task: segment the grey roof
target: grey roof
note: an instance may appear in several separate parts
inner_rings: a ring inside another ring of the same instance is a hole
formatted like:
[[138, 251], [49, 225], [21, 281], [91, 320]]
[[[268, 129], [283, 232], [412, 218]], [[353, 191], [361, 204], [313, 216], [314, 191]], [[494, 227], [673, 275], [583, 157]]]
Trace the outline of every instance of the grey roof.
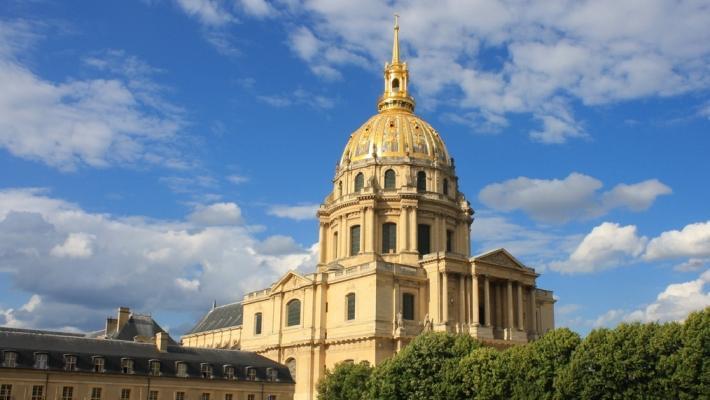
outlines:
[[189, 331], [185, 334], [191, 334], [223, 328], [241, 326], [243, 318], [243, 311], [241, 303], [233, 303], [213, 308]]
[[[109, 336], [110, 339], [133, 341], [136, 336], [140, 336], [146, 338], [152, 338], [159, 332], [167, 333], [157, 323], [151, 316], [147, 315], [131, 314], [128, 320], [121, 329]], [[168, 342], [171, 344], [177, 344], [173, 339], [169, 337]]]
[[[161, 377], [176, 377], [176, 361], [187, 363], [189, 376], [194, 378], [201, 377], [200, 370], [202, 362], [212, 365], [214, 378], [223, 378], [223, 365], [234, 365], [237, 380], [244, 380], [246, 376], [246, 367], [254, 367], [257, 372], [257, 379], [267, 380], [267, 368], [275, 368], [278, 374], [277, 382], [293, 383], [288, 368], [269, 359], [252, 352], [185, 347], [178, 345], [167, 345], [167, 352], [160, 352], [153, 343], [142, 343], [130, 341], [79, 337], [60, 333], [31, 331], [0, 327], [0, 351], [12, 351], [17, 353], [17, 368], [34, 368], [35, 353], [48, 353], [48, 366], [50, 371], [64, 371], [64, 355], [70, 354], [77, 357], [77, 367], [79, 372], [93, 372], [93, 357], [100, 356], [105, 360], [105, 373], [121, 374], [121, 358], [131, 358], [134, 362], [134, 375], [148, 375], [150, 359], [161, 361]], [[0, 372], [6, 367], [0, 367]]]

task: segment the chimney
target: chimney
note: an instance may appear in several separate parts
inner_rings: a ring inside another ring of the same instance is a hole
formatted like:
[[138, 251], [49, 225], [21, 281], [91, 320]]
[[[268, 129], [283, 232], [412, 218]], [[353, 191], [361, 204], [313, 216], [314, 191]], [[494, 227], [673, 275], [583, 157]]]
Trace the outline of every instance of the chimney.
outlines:
[[119, 307], [118, 312], [117, 326], [115, 330], [120, 331], [123, 327], [128, 321], [130, 314], [130, 309], [127, 307]]
[[163, 352], [167, 352], [169, 335], [165, 332], [158, 332], [155, 337], [155, 343], [158, 350], [158, 351]]
[[106, 337], [108, 337], [115, 333], [117, 330], [117, 322], [118, 322], [116, 318], [108, 317], [106, 321], [105, 334]]

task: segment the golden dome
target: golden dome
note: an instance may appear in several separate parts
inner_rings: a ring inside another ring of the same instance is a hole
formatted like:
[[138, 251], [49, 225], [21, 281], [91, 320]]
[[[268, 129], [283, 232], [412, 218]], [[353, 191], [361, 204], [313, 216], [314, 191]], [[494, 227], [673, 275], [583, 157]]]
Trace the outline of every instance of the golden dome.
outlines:
[[379, 159], [418, 159], [432, 162], [436, 161], [440, 164], [450, 165], [450, 159], [443, 141], [436, 130], [426, 122], [411, 112], [390, 110], [373, 116], [351, 135], [341, 158], [341, 166], [348, 161], [353, 162], [374, 158], [373, 153]]
[[413, 113], [415, 104], [414, 99], [409, 95], [407, 87], [409, 78], [407, 64], [399, 61], [398, 23], [395, 19], [392, 61], [385, 66], [384, 77], [385, 88], [383, 94], [378, 101], [378, 114], [372, 117], [351, 135], [340, 161], [341, 166], [349, 162], [355, 162], [376, 157], [379, 159], [422, 160], [444, 165], [450, 165], [451, 161], [442, 139], [433, 127]]

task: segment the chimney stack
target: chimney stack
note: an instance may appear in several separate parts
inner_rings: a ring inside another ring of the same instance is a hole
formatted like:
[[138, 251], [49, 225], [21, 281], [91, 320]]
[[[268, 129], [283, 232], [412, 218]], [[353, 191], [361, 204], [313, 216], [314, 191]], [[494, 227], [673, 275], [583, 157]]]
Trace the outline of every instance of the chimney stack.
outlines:
[[118, 322], [116, 318], [108, 317], [106, 321], [105, 334], [106, 338], [116, 333], [117, 329], [117, 322]]
[[169, 335], [165, 332], [158, 332], [155, 337], [155, 343], [158, 350], [158, 351], [163, 352], [167, 352]]
[[119, 307], [118, 312], [117, 326], [115, 330], [120, 331], [123, 327], [128, 321], [130, 314], [130, 309], [127, 307]]

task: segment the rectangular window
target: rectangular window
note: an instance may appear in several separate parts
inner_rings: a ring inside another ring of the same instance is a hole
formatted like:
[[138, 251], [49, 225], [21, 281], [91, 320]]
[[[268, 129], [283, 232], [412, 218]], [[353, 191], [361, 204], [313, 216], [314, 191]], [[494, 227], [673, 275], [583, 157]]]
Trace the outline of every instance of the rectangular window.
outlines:
[[76, 356], [70, 355], [66, 355], [65, 358], [65, 370], [70, 371], [75, 371], [76, 369]]
[[102, 389], [100, 388], [96, 388], [96, 387], [91, 389], [91, 395], [90, 399], [93, 400], [101, 400]]
[[256, 380], [256, 368], [252, 367], [247, 367], [246, 371], [247, 373], [247, 380], [253, 381]]
[[121, 393], [120, 400], [130, 400], [131, 390], [129, 389], [123, 388], [125, 389], [121, 389]]
[[255, 316], [254, 321], [255, 326], [254, 331], [255, 335], [258, 335], [262, 333], [262, 313], [256, 313]]
[[32, 388], [32, 393], [31, 400], [43, 400], [44, 390], [44, 386], [42, 385], [34, 385]]
[[175, 391], [175, 400], [185, 400], [185, 392], [181, 391], [177, 391], [176, 393]]
[[230, 380], [236, 379], [235, 378], [235, 370], [233, 366], [225, 366], [224, 369], [224, 378]]
[[149, 362], [150, 375], [156, 376], [160, 376], [161, 373], [160, 362], [156, 360], [153, 360]]
[[125, 359], [125, 358], [121, 360], [121, 372], [124, 374], [133, 374], [134, 372], [134, 360], [130, 359]]
[[256, 395], [254, 394], [248, 394], [247, 396], [247, 400], [256, 400]]
[[275, 395], [268, 395], [267, 398], [267, 400], [277, 400], [277, 396]]
[[385, 223], [382, 227], [382, 253], [392, 253], [396, 251], [396, 227], [397, 227], [395, 223]]
[[350, 293], [346, 296], [347, 316], [347, 320], [354, 320], [355, 318], [356, 305], [355, 303], [356, 297], [354, 293]]
[[149, 391], [148, 400], [158, 400], [159, 396], [159, 395], [158, 391], [154, 390], [150, 390], [152, 391]]
[[350, 248], [350, 256], [359, 254], [360, 250], [360, 227], [361, 226], [357, 225], [350, 228], [350, 241], [351, 239]]
[[233, 400], [233, 394], [229, 393], [225, 394], [224, 400]]
[[35, 354], [35, 368], [40, 369], [47, 369], [48, 365], [48, 355], [45, 353], [39, 353]]
[[176, 376], [179, 377], [183, 378], [188, 377], [187, 366], [187, 364], [183, 362], [178, 362], [177, 365], [176, 372]]
[[210, 393], [202, 393], [200, 399], [201, 400], [210, 400]]
[[201, 365], [201, 374], [202, 378], [209, 379], [213, 378], [212, 370], [212, 366], [209, 364], [204, 363], [202, 364]]
[[104, 369], [105, 361], [103, 357], [94, 357], [93, 360], [94, 367], [93, 370], [95, 372], [104, 372]]
[[12, 385], [8, 384], [3, 384], [1, 385], [0, 386], [0, 400], [11, 400], [12, 390]]
[[426, 224], [418, 224], [417, 229], [417, 247], [420, 255], [428, 254], [431, 253], [430, 227], [430, 226]]
[[72, 400], [73, 396], [73, 387], [69, 386], [64, 386], [62, 390], [62, 400]]
[[408, 320], [414, 320], [415, 302], [415, 295], [408, 293], [403, 293], [402, 298], [402, 306], [403, 310], [402, 315], [403, 319]]
[[453, 250], [453, 231], [449, 230], [447, 230], [446, 233], [446, 251], [448, 252], [452, 252]]
[[4, 354], [3, 366], [5, 367], [12, 368], [16, 367], [17, 355], [18, 354], [13, 351], [5, 351]]

